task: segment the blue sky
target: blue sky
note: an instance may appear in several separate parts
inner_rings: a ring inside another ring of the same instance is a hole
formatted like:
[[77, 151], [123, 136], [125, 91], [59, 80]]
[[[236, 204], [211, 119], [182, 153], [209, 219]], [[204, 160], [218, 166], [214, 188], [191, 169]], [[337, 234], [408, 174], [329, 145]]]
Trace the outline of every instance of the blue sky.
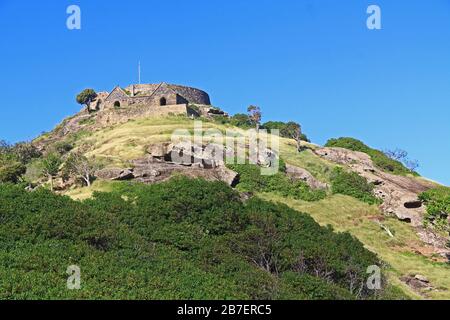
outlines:
[[[75, 95], [84, 88], [91, 87], [98, 91], [110, 90], [117, 84], [124, 86], [137, 81], [137, 62], [141, 60], [143, 82], [166, 82], [200, 87], [210, 93], [213, 103], [231, 113], [243, 112], [249, 104], [260, 105], [265, 120], [299, 121], [308, 135], [315, 143], [324, 144], [329, 137], [353, 136], [379, 149], [400, 147], [409, 151], [410, 157], [419, 160], [421, 174], [450, 186], [450, 0], [398, 0], [394, 1], [334, 0], [239, 0], [105, 1], [24, 1], [0, 0], [0, 85], [2, 89], [0, 138], [13, 142], [29, 139], [51, 129], [65, 117], [78, 111], [80, 107], [74, 102]], [[368, 30], [366, 26], [366, 9], [371, 4], [379, 5], [382, 12], [382, 30]], [[79, 5], [82, 12], [82, 30], [66, 29], [66, 8], [73, 4]]]

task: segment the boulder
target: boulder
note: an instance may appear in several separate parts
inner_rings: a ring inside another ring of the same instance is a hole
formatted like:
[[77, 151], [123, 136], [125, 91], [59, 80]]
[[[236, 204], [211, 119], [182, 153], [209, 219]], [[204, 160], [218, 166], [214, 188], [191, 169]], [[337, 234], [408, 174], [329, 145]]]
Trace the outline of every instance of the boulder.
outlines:
[[305, 169], [298, 167], [292, 165], [286, 164], [286, 174], [293, 180], [300, 180], [306, 182], [311, 188], [316, 189], [327, 189], [328, 185], [318, 180], [313, 176]]
[[126, 180], [134, 178], [133, 173], [132, 169], [115, 168], [106, 168], [100, 170], [96, 172], [95, 176], [101, 179], [106, 180]]

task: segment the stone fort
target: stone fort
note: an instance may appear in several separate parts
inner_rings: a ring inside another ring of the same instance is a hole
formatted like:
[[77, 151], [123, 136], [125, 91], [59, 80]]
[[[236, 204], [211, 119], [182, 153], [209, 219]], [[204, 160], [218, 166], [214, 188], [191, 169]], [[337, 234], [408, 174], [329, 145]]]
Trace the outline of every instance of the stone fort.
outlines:
[[[142, 106], [159, 110], [164, 109], [169, 110], [174, 106], [203, 105], [209, 106], [211, 104], [209, 96], [206, 92], [195, 88], [185, 86], [170, 84], [163, 82], [159, 84], [133, 84], [123, 89], [117, 85], [110, 93], [104, 92], [99, 93], [97, 98], [91, 106], [91, 111], [99, 111], [107, 109], [116, 109], [127, 108], [133, 106]], [[172, 109], [177, 110], [177, 107]]]
[[123, 123], [133, 119], [156, 116], [179, 115], [185, 115], [190, 117], [224, 115], [228, 115], [217, 108], [212, 107], [209, 95], [204, 91], [195, 88], [162, 82], [158, 84], [133, 84], [124, 88], [117, 86], [110, 92], [99, 92], [95, 100], [90, 103], [89, 107], [82, 112], [82, 117], [90, 117], [95, 115], [95, 120], [98, 125], [103, 126], [119, 123]]

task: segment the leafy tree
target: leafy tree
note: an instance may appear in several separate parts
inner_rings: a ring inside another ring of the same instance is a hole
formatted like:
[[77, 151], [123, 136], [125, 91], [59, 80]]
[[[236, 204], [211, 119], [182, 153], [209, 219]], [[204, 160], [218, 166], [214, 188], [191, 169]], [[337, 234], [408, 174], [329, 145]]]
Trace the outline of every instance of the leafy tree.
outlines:
[[32, 144], [28, 142], [22, 142], [16, 144], [11, 148], [11, 152], [15, 155], [20, 162], [24, 164], [28, 164], [32, 160], [38, 158], [42, 156], [42, 153]]
[[55, 153], [49, 153], [43, 160], [42, 165], [43, 163], [43, 174], [48, 177], [50, 184], [51, 189], [53, 192], [53, 179], [58, 173], [61, 165], [63, 161], [59, 155]]
[[260, 109], [258, 106], [250, 105], [247, 110], [249, 118], [256, 127], [257, 132], [258, 131], [260, 126], [260, 123], [262, 118], [262, 114]]
[[97, 96], [96, 92], [92, 89], [86, 89], [77, 95], [76, 100], [79, 104], [87, 106], [88, 110], [90, 108], [90, 104]]
[[6, 182], [17, 183], [22, 175], [26, 172], [26, 167], [18, 160], [14, 156], [10, 154], [0, 154], [0, 182], [4, 183]]
[[243, 128], [248, 128], [254, 125], [252, 122], [252, 121], [247, 114], [238, 113], [238, 114], [233, 115], [230, 120], [230, 123], [231, 125]]
[[87, 158], [80, 153], [75, 152], [75, 153], [70, 154], [66, 161], [64, 165], [63, 171], [65, 175], [74, 176], [74, 177], [83, 179], [87, 186], [90, 186], [94, 175], [95, 171], [99, 169], [99, 165], [93, 160]]
[[[283, 123], [285, 122], [277, 121], [271, 121], [264, 123], [261, 127], [268, 130], [270, 130], [276, 129], [280, 130], [280, 136], [285, 138], [289, 138], [292, 139], [291, 131], [289, 127], [286, 129], [287, 125], [292, 123], [297, 124], [295, 122]], [[300, 132], [300, 139], [301, 141], [310, 142], [308, 138], [304, 133]], [[300, 130], [301, 128], [300, 124], [298, 124], [300, 126]]]
[[301, 149], [302, 134], [302, 130], [300, 124], [293, 122], [288, 122], [282, 130], [283, 131], [283, 135], [295, 140], [295, 141], [297, 145], [297, 150], [300, 151]]

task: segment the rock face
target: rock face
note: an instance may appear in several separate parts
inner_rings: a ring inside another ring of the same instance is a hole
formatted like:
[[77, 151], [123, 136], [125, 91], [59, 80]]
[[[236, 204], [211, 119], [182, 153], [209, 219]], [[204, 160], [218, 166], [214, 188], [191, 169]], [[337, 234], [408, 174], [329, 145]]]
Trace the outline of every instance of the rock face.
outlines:
[[359, 174], [375, 185], [374, 191], [376, 196], [383, 200], [381, 208], [387, 215], [394, 215], [399, 219], [410, 223], [414, 226], [421, 226], [425, 209], [420, 201], [418, 201], [418, 195], [422, 192], [434, 187], [432, 183], [408, 177], [393, 175], [382, 171], [375, 167], [369, 155], [361, 152], [357, 152], [341, 148], [323, 148], [315, 151], [316, 154], [326, 159], [337, 163], [346, 165]]
[[105, 168], [107, 169], [103, 169], [96, 172], [96, 177], [106, 180], [128, 180], [134, 178], [132, 169], [112, 168]]
[[414, 290], [420, 294], [424, 295], [428, 291], [434, 290], [435, 289], [431, 284], [430, 282], [425, 276], [417, 274], [418, 275], [410, 275], [404, 276], [400, 279], [404, 282]]
[[322, 148], [315, 150], [315, 153], [325, 159], [348, 166], [351, 170], [357, 173], [375, 185], [374, 192], [376, 196], [383, 200], [383, 204], [379, 208], [387, 215], [391, 215], [396, 217], [400, 220], [410, 223], [415, 227], [417, 233], [423, 242], [433, 247], [435, 252], [446, 258], [450, 257], [450, 251], [446, 246], [446, 239], [423, 227], [423, 217], [427, 210], [418, 199], [419, 194], [435, 186], [432, 182], [409, 177], [393, 175], [382, 171], [375, 166], [370, 157], [364, 153], [341, 148]]
[[147, 149], [148, 155], [142, 158], [134, 160], [132, 169], [113, 168], [100, 170], [97, 174], [98, 178], [110, 180], [134, 180], [145, 183], [154, 183], [164, 181], [176, 174], [180, 174], [194, 178], [202, 178], [212, 181], [223, 181], [232, 187], [236, 184], [239, 178], [237, 173], [227, 168], [224, 164], [222, 155], [227, 153], [224, 147], [216, 145], [208, 146], [208, 147], [183, 143], [176, 144], [166, 143], [150, 145]]
[[306, 182], [311, 188], [316, 189], [327, 189], [328, 185], [327, 184], [320, 181], [313, 177], [310, 172], [302, 168], [287, 164], [286, 165], [286, 174], [293, 180], [300, 180]]

